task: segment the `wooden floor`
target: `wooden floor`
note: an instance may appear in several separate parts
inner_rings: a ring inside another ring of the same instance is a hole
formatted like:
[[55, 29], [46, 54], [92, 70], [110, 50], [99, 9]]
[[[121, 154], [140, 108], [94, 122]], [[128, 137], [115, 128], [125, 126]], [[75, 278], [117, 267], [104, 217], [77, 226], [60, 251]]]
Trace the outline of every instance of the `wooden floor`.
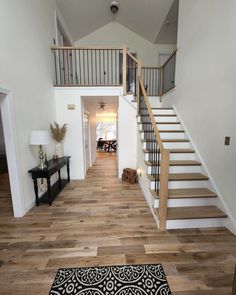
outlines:
[[236, 237], [225, 229], [212, 229], [172, 230], [165, 233], [158, 233], [156, 226], [140, 190], [138, 185], [128, 185], [117, 178], [116, 160], [113, 154], [103, 153], [98, 155], [96, 163], [88, 172], [86, 180], [82, 181], [72, 181], [54, 202], [52, 206], [41, 205], [32, 209], [24, 218], [14, 220], [9, 211], [10, 204], [9, 194], [0, 186], [0, 282], [0, 294], [39, 295], [48, 294], [51, 285], [58, 268], [68, 267], [154, 263], [162, 263], [173, 294], [180, 295], [227, 295], [231, 294], [234, 267], [236, 262]]

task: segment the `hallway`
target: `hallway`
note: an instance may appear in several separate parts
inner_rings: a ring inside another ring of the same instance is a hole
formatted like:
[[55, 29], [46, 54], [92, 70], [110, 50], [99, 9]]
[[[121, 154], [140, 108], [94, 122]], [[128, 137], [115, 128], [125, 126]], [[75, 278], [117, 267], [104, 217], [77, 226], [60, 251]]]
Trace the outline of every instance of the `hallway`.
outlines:
[[35, 293], [35, 288], [38, 295], [48, 294], [50, 288], [58, 268], [69, 267], [125, 264], [162, 263], [173, 294], [180, 295], [225, 295], [230, 293], [233, 277], [233, 272], [236, 261], [236, 238], [227, 229], [216, 229], [172, 230], [165, 233], [159, 233], [138, 185], [131, 185], [117, 178], [116, 156], [111, 153], [99, 153], [95, 165], [89, 169], [88, 174], [85, 180], [71, 182], [54, 201], [52, 206], [42, 205], [33, 208], [24, 218], [18, 219], [7, 217], [1, 214], [0, 219], [0, 294], [8, 294], [27, 295]]

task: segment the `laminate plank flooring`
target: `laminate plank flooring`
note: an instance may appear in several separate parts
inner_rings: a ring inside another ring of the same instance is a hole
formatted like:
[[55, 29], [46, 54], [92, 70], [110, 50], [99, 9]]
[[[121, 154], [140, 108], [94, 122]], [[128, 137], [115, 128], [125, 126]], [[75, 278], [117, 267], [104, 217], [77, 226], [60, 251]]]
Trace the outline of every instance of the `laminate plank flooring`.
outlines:
[[22, 218], [16, 219], [12, 217], [9, 186], [5, 177], [5, 184], [0, 186], [0, 294], [37, 295], [48, 294], [58, 268], [72, 267], [150, 263], [162, 263], [173, 294], [178, 295], [231, 295], [234, 268], [236, 263], [236, 237], [225, 228], [170, 230], [164, 233], [158, 232], [156, 225], [140, 189], [138, 184], [131, 185], [117, 178], [116, 156], [111, 153], [98, 153], [96, 163], [88, 171], [86, 179], [82, 181], [73, 181], [64, 189], [51, 206], [43, 205], [35, 207]]

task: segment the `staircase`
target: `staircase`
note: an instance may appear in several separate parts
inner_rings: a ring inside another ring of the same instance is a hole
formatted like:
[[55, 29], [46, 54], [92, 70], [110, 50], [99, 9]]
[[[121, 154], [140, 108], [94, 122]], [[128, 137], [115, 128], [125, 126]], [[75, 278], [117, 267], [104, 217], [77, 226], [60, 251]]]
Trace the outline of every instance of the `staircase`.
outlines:
[[[170, 153], [168, 183], [168, 196], [167, 207], [166, 228], [210, 227], [217, 226], [224, 226], [224, 221], [228, 216], [216, 206], [217, 202], [217, 195], [214, 191], [213, 186], [192, 146], [192, 145], [173, 108], [152, 108], [152, 113], [157, 125], [158, 129], [164, 148]], [[142, 107], [138, 118], [138, 122], [144, 157], [146, 168], [146, 173], [149, 180], [149, 185], [153, 201], [154, 212], [159, 216], [159, 198], [158, 189], [155, 189], [156, 183], [160, 183], [160, 162], [154, 157], [153, 142], [157, 140], [149, 134], [153, 132], [150, 126], [151, 122], [145, 119], [150, 115], [142, 112]], [[152, 171], [158, 171], [156, 174]]]

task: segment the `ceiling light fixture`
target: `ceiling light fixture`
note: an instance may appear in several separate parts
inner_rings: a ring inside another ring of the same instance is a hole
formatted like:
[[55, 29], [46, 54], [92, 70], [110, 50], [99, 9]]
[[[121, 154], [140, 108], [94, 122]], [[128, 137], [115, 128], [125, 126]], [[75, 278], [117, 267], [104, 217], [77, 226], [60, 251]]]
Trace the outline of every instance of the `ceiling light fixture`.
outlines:
[[104, 110], [106, 105], [106, 103], [102, 102], [100, 103], [99, 104], [99, 108], [100, 110]]
[[116, 1], [112, 1], [110, 4], [110, 9], [112, 13], [113, 15], [114, 13], [114, 15], [118, 13], [119, 7], [119, 5]]

